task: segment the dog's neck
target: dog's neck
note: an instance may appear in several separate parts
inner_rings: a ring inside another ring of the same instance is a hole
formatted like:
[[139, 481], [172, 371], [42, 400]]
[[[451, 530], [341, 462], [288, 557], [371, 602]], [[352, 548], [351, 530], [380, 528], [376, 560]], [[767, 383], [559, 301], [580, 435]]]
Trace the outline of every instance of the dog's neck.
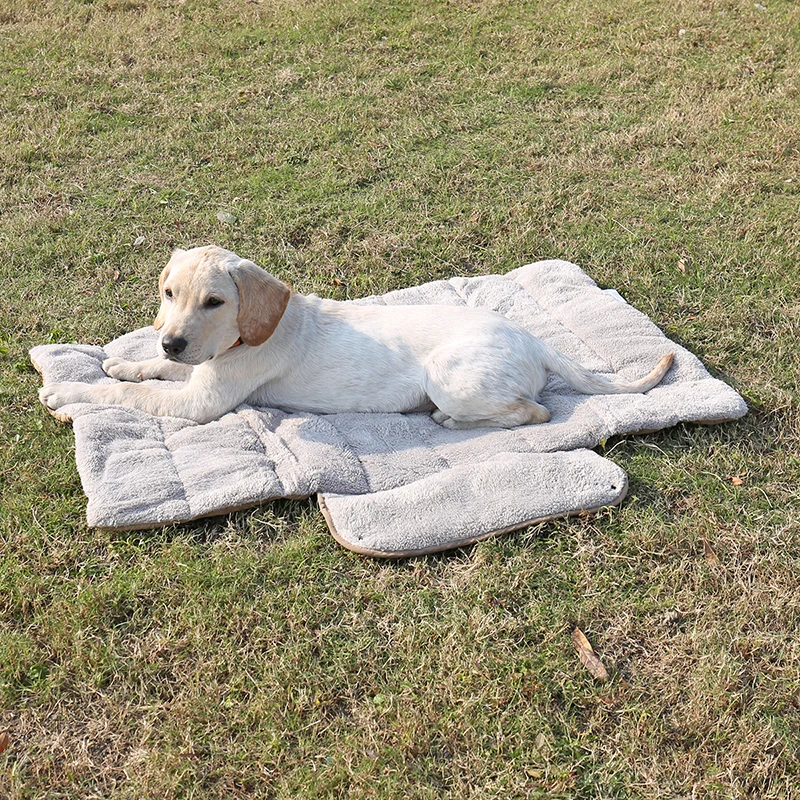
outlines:
[[258, 360], [258, 368], [268, 380], [290, 372], [292, 368], [304, 356], [299, 345], [305, 340], [301, 334], [303, 328], [310, 324], [315, 315], [309, 313], [307, 297], [294, 292], [279, 323], [270, 337], [263, 344], [252, 346], [244, 346], [241, 337], [223, 354], [236, 360], [253, 358]]

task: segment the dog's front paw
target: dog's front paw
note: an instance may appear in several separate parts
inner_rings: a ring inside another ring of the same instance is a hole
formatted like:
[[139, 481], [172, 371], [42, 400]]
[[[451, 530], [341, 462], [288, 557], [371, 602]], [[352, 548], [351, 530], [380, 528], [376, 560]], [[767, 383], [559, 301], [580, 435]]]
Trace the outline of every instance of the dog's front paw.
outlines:
[[141, 371], [141, 367], [138, 363], [128, 361], [118, 357], [112, 357], [105, 360], [102, 365], [104, 372], [111, 377], [122, 381], [139, 382], [143, 380], [143, 376]]
[[39, 401], [49, 409], [53, 411], [57, 410], [64, 406], [74, 403], [86, 402], [90, 401], [88, 390], [90, 387], [86, 384], [74, 382], [65, 382], [46, 385], [39, 390]]

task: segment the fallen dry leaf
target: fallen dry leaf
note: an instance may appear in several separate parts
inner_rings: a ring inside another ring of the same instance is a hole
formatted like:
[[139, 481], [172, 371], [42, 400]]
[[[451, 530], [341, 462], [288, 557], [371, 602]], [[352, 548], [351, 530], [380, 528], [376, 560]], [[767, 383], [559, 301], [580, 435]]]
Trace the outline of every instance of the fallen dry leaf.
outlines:
[[542, 777], [544, 773], [544, 770], [540, 768], [536, 768], [526, 767], [525, 770], [526, 775], [531, 778], [538, 779]]
[[7, 730], [0, 735], [0, 755], [7, 750], [9, 743], [9, 735]]
[[716, 564], [721, 563], [716, 553], [708, 541], [704, 539], [703, 542], [704, 551], [704, 555], [706, 559], [709, 563]]
[[599, 681], [603, 681], [607, 680], [609, 676], [607, 671], [601, 660], [597, 657], [590, 643], [582, 631], [576, 627], [571, 636], [573, 644], [577, 651], [581, 662], [587, 670], [591, 673], [593, 677]]
[[686, 270], [686, 265], [684, 261], [680, 259], [677, 263], [677, 266], [680, 271], [685, 274]]
[[731, 483], [735, 486], [739, 486], [743, 484], [744, 480], [737, 476], [733, 476], [735, 477], [731, 477]]

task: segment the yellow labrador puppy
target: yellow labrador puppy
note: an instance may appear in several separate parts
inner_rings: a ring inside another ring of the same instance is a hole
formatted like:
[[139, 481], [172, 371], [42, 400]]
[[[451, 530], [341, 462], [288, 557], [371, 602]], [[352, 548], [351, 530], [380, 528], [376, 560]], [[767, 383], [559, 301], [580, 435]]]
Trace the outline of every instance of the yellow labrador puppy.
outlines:
[[[114, 384], [55, 383], [41, 388], [40, 400], [53, 411], [71, 403], [88, 402], [130, 406], [155, 415], [176, 416], [207, 423], [243, 402], [317, 413], [433, 411], [433, 420], [448, 428], [508, 427], [549, 421], [551, 413], [536, 401], [551, 371], [582, 394], [643, 393], [658, 384], [672, 363], [672, 354], [663, 357], [651, 373], [637, 382], [625, 383], [592, 373], [496, 312], [455, 306], [359, 305], [297, 294], [253, 263], [217, 246], [175, 251], [160, 278], [161, 306], [154, 325], [160, 332], [158, 358], [134, 363], [111, 357], [102, 366], [108, 375], [125, 382]], [[137, 382], [154, 378], [186, 381], [177, 391]]]

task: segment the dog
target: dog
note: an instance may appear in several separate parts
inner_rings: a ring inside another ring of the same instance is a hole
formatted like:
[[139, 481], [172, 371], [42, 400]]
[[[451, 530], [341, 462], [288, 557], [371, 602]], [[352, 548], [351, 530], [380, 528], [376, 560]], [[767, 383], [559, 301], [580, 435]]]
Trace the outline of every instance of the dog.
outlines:
[[[432, 412], [433, 419], [445, 428], [509, 427], [550, 421], [550, 412], [537, 401], [551, 371], [580, 393], [589, 394], [643, 393], [657, 385], [670, 368], [674, 354], [665, 355], [645, 378], [629, 383], [594, 374], [499, 313], [456, 306], [397, 305], [393, 306], [351, 304], [297, 293], [252, 262], [214, 245], [174, 251], [159, 280], [161, 306], [153, 325], [159, 332], [159, 357], [137, 363], [109, 357], [103, 364], [104, 372], [121, 383], [94, 385], [71, 382], [50, 384], [40, 389], [40, 400], [53, 412], [68, 404], [87, 402], [129, 406], [155, 415], [180, 417], [206, 424], [245, 402], [301, 412]], [[183, 387], [169, 389], [141, 383], [152, 378], [184, 382]]]

